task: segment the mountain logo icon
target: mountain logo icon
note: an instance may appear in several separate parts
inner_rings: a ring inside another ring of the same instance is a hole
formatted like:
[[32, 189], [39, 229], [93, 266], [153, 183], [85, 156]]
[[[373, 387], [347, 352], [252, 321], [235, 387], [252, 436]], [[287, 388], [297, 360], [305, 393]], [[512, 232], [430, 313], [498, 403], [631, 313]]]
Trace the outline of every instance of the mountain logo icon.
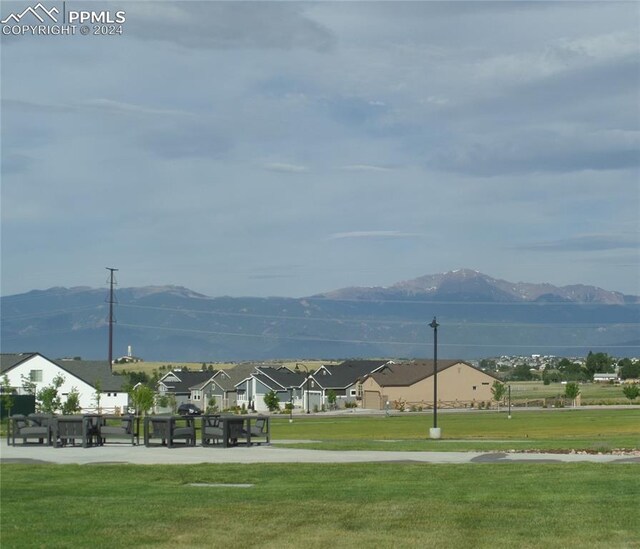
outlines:
[[5, 24], [12, 22], [13, 23], [20, 23], [21, 19], [29, 14], [30, 14], [44, 24], [47, 18], [54, 23], [58, 22], [56, 16], [60, 13], [58, 9], [54, 7], [50, 9], [45, 8], [42, 3], [38, 3], [36, 6], [32, 7], [31, 6], [25, 9], [21, 12], [17, 14], [13, 13], [0, 21], [0, 23]]

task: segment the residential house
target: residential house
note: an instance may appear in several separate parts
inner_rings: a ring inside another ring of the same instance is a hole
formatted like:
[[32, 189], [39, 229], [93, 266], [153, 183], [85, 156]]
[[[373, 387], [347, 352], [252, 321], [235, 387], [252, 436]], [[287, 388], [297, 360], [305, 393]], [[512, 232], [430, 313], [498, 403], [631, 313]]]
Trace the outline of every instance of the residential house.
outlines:
[[378, 371], [386, 364], [391, 362], [388, 360], [349, 360], [337, 365], [323, 365], [314, 372], [311, 378], [320, 390], [320, 407], [323, 405], [328, 406], [328, 392], [333, 391], [336, 396], [336, 406], [343, 409], [348, 402], [355, 402], [359, 400], [358, 389], [359, 380], [368, 374]]
[[207, 370], [192, 371], [192, 370], [183, 369], [169, 372], [159, 379], [157, 383], [158, 394], [160, 397], [167, 396], [173, 396], [177, 407], [183, 403], [191, 403], [203, 409], [206, 409], [206, 400], [204, 399], [202, 390], [196, 389], [192, 391], [191, 388], [202, 384], [213, 377], [216, 372]]
[[[434, 363], [430, 360], [396, 363], [391, 362], [376, 371], [363, 377], [359, 390], [362, 394], [363, 408], [378, 409], [393, 408], [395, 403], [403, 402], [408, 406], [416, 406], [433, 407], [434, 387]], [[439, 360], [437, 377], [438, 383], [438, 406], [455, 407], [462, 407], [492, 401], [491, 386], [499, 378], [475, 368], [466, 362], [458, 360]]]
[[113, 374], [107, 361], [87, 361], [71, 359], [51, 360], [39, 353], [6, 354], [0, 355], [0, 374], [7, 376], [10, 386], [20, 393], [25, 392], [23, 379], [33, 383], [36, 393], [45, 387], [50, 386], [55, 378], [60, 375], [64, 380], [58, 391], [63, 404], [71, 391], [78, 391], [79, 403], [82, 411], [96, 411], [98, 407], [98, 394], [101, 412], [118, 413], [126, 411], [128, 407], [128, 394], [125, 387], [128, 378]]
[[208, 379], [196, 385], [191, 387], [191, 401], [195, 402], [194, 398], [200, 393], [203, 409], [206, 409], [212, 401], [211, 399], [215, 399], [214, 405], [220, 411], [237, 406], [237, 389], [236, 384], [246, 379], [255, 371], [256, 365], [244, 363], [236, 365], [232, 368], [217, 371]]
[[265, 395], [274, 390], [281, 404], [300, 402], [302, 386], [308, 378], [283, 366], [279, 367], [268, 367], [258, 366], [251, 374], [237, 384], [237, 404], [256, 411], [263, 412], [269, 410], [264, 401]]

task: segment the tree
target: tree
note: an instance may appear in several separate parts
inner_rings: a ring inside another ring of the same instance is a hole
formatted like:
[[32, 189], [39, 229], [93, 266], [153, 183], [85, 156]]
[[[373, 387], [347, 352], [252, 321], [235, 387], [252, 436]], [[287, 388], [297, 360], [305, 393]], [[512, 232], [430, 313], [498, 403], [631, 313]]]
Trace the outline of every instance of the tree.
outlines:
[[624, 358], [618, 362], [619, 370], [619, 375], [620, 379], [631, 379], [640, 378], [640, 360], [636, 361], [635, 362], [628, 358]]
[[634, 385], [628, 384], [630, 385], [625, 385], [623, 388], [623, 392], [626, 397], [627, 398], [631, 401], [635, 400], [639, 395], [640, 397], [640, 386], [634, 384]]
[[101, 413], [101, 406], [100, 408], [102, 389], [100, 380], [96, 380], [94, 387], [95, 388], [94, 399], [96, 403], [96, 406], [98, 413]]
[[136, 415], [145, 415], [153, 407], [155, 394], [151, 388], [145, 385], [139, 385], [128, 393], [132, 404], [135, 410]]
[[530, 381], [534, 377], [530, 370], [529, 366], [525, 364], [520, 364], [515, 367], [509, 377], [515, 381]]
[[575, 406], [575, 401], [580, 393], [580, 389], [578, 384], [574, 382], [568, 382], [565, 388], [565, 397], [572, 400], [574, 408]]
[[77, 388], [73, 387], [67, 396], [66, 402], [62, 406], [62, 414], [68, 415], [76, 413], [81, 411], [80, 402], [80, 396]]
[[218, 408], [217, 401], [215, 396], [211, 396], [208, 401], [206, 411], [208, 413], [213, 413], [218, 412]]
[[21, 375], [22, 388], [25, 394], [32, 395], [36, 396], [37, 390], [37, 384], [28, 377], [24, 375]]
[[280, 402], [276, 392], [272, 390], [264, 395], [264, 402], [271, 413], [279, 409], [279, 404]]
[[36, 397], [38, 411], [43, 413], [54, 414], [59, 410], [60, 410], [62, 405], [60, 397], [58, 394], [58, 390], [64, 382], [64, 377], [58, 373], [53, 379], [51, 384], [42, 388], [37, 394]]
[[2, 402], [7, 416], [11, 415], [11, 411], [14, 404], [13, 393], [9, 379], [7, 374], [5, 374], [2, 379], [0, 383], [0, 391], [2, 395]]
[[491, 388], [491, 392], [494, 400], [497, 404], [499, 410], [500, 403], [503, 399], [506, 393], [506, 385], [496, 380], [493, 384]]
[[591, 380], [595, 373], [613, 373], [613, 359], [606, 353], [598, 352], [600, 353], [594, 353], [590, 351], [588, 354], [586, 361], [586, 369]]
[[337, 400], [337, 396], [335, 390], [331, 389], [327, 392], [327, 401], [331, 408], [332, 409], [334, 409], [336, 405]]

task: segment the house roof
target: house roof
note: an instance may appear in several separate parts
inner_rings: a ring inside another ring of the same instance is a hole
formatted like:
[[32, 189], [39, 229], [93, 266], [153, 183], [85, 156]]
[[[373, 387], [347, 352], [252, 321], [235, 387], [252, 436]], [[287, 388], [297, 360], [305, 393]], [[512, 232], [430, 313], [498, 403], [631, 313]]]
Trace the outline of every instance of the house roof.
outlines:
[[302, 374], [293, 371], [285, 367], [276, 368], [270, 367], [260, 367], [251, 375], [255, 378], [259, 380], [268, 387], [275, 390], [289, 389], [291, 387], [299, 387], [306, 381], [306, 376]]
[[236, 385], [251, 376], [251, 374], [255, 372], [258, 365], [254, 363], [241, 363], [231, 368], [219, 371], [214, 378], [215, 383], [225, 391], [227, 392], [236, 391]]
[[26, 353], [0, 354], [0, 373], [4, 373], [18, 364], [24, 361], [33, 356], [39, 354], [32, 352], [30, 353]]
[[27, 360], [37, 355], [41, 357], [77, 378], [94, 387], [99, 383], [102, 392], [108, 392], [112, 391], [117, 392], [123, 390], [123, 385], [127, 382], [127, 378], [112, 373], [107, 361], [58, 360], [51, 360], [38, 353], [32, 353], [4, 354], [0, 355], [0, 372], [3, 373]]
[[126, 376], [112, 374], [108, 361], [61, 360], [52, 361], [61, 368], [66, 371], [85, 382], [94, 387], [99, 383], [101, 392], [122, 391], [124, 386], [128, 381]]
[[[166, 374], [158, 382], [158, 384], [163, 383], [171, 393], [181, 393], [186, 394], [190, 393], [190, 388], [205, 382], [213, 377], [216, 373], [209, 371], [201, 371], [180, 370], [178, 371], [172, 371]], [[178, 381], [175, 381], [170, 377], [175, 377]]]
[[318, 369], [313, 375], [313, 379], [324, 389], [344, 389], [354, 384], [358, 379], [379, 369], [389, 362], [388, 360], [349, 360], [337, 365], [326, 365]]
[[[422, 360], [399, 363], [389, 363], [379, 370], [367, 376], [372, 378], [381, 386], [409, 386], [434, 375], [434, 360]], [[468, 363], [460, 360], [438, 360], [438, 373], [457, 364], [464, 364], [472, 369], [474, 367]]]

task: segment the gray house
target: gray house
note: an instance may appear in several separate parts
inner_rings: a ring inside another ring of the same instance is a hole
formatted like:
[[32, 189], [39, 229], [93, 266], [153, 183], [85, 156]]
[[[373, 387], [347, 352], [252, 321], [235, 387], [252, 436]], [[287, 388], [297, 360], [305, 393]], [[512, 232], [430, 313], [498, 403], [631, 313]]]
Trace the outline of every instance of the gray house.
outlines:
[[192, 394], [191, 388], [206, 381], [214, 376], [216, 372], [208, 371], [202, 371], [179, 370], [166, 373], [157, 383], [157, 387], [159, 396], [168, 396], [172, 395], [175, 399], [177, 405], [187, 402], [194, 404], [201, 408], [207, 407], [203, 403], [202, 392], [196, 391]]
[[263, 412], [269, 410], [264, 401], [265, 394], [275, 391], [282, 406], [290, 401], [295, 405], [300, 403], [302, 398], [302, 387], [307, 379], [305, 375], [295, 372], [285, 367], [265, 367], [259, 366], [246, 378], [236, 384], [238, 401], [238, 405], [244, 405], [249, 409]]
[[311, 382], [317, 389], [310, 393], [310, 399], [314, 401], [314, 395], [320, 395], [320, 404], [328, 407], [328, 391], [333, 391], [336, 396], [336, 406], [344, 409], [346, 402], [356, 402], [362, 399], [359, 389], [360, 380], [365, 376], [381, 369], [391, 361], [387, 360], [349, 360], [337, 365], [324, 365], [317, 369], [311, 377]]
[[[197, 397], [202, 404], [203, 409], [208, 408], [210, 403], [217, 408], [217, 411], [222, 411], [238, 405], [238, 391], [236, 384], [246, 379], [255, 371], [256, 367], [254, 364], [239, 364], [234, 367], [229, 369], [216, 371], [213, 376], [191, 387], [191, 402], [195, 403]], [[215, 403], [211, 400], [215, 398]]]

